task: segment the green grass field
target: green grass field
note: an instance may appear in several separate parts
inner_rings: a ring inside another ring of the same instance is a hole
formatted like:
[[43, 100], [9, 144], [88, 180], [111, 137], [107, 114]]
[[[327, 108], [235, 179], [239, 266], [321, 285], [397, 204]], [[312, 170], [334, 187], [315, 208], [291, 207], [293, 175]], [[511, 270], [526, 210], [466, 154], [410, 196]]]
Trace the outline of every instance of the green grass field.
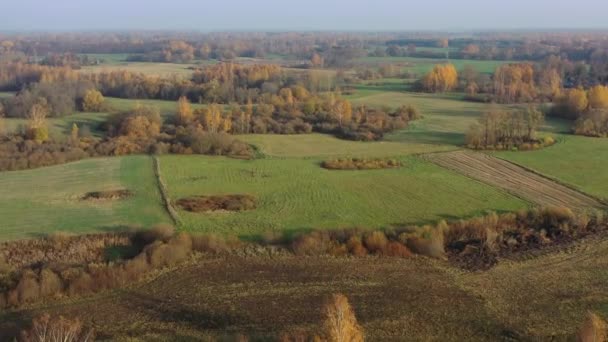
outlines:
[[[90, 159], [67, 164], [31, 170], [7, 172], [0, 173], [0, 187], [2, 194], [0, 198], [0, 216], [2, 220], [0, 227], [0, 240], [27, 238], [56, 231], [78, 233], [95, 232], [121, 229], [126, 225], [142, 225], [146, 226], [170, 221], [163, 208], [153, 170], [151, 158], [146, 156], [132, 156], [94, 159]], [[81, 201], [81, 196], [88, 192], [121, 189], [129, 189], [136, 194], [131, 198], [113, 201]]]
[[430, 144], [390, 142], [381, 141], [379, 142], [362, 142], [350, 141], [336, 138], [330, 135], [320, 134], [312, 133], [314, 134], [296, 135], [262, 135], [254, 134], [237, 136], [238, 139], [257, 146], [262, 153], [269, 156], [278, 157], [323, 157], [340, 156], [363, 157], [393, 157], [413, 154], [451, 150], [455, 147]]
[[[421, 75], [430, 71], [437, 64], [448, 62], [449, 60], [428, 58], [402, 57], [365, 57], [357, 60], [358, 62], [370, 65], [375, 65], [391, 63], [407, 63], [407, 67], [404, 67], [404, 71], [412, 72]], [[493, 74], [497, 67], [510, 62], [511, 61], [493, 61], [483, 60], [461, 59], [450, 59], [449, 63], [453, 63], [458, 70], [462, 70], [465, 66], [469, 65], [481, 73]]]
[[497, 156], [530, 168], [568, 184], [572, 185], [581, 190], [592, 195], [608, 200], [608, 139], [602, 138], [593, 138], [571, 135], [558, 135], [558, 144], [541, 150], [526, 152], [504, 152], [496, 153]]
[[526, 207], [527, 203], [504, 193], [411, 156], [400, 158], [405, 166], [399, 169], [364, 171], [330, 171], [320, 168], [320, 159], [275, 159], [271, 158], [248, 161], [219, 157], [166, 155], [161, 157], [162, 173], [172, 200], [195, 195], [243, 193], [255, 195], [258, 200], [258, 208], [252, 211], [233, 213], [192, 213], [180, 211], [184, 229], [189, 231], [247, 236], [254, 236], [270, 231], [291, 231], [348, 227], [378, 228], [397, 225], [432, 222], [442, 219], [455, 219], [479, 214], [487, 210], [508, 211]]

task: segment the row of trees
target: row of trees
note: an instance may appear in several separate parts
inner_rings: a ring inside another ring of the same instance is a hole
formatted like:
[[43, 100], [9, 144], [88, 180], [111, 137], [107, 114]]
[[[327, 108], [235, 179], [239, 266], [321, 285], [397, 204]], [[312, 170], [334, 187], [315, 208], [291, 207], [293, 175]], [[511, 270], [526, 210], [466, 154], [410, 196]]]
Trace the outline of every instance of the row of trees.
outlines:
[[294, 92], [289, 88], [283, 88], [277, 96], [272, 96], [270, 103], [259, 104], [254, 106], [251, 102], [243, 106], [234, 105], [226, 108], [213, 104], [201, 109], [193, 110], [188, 100], [183, 96], [178, 102], [176, 120], [176, 124], [183, 126], [194, 126], [199, 127], [209, 132], [222, 132], [240, 134], [256, 133], [260, 134], [271, 133], [286, 134], [309, 133], [315, 131], [333, 134], [344, 138], [356, 140], [376, 140], [382, 137], [386, 132], [405, 127], [409, 121], [420, 118], [420, 113], [412, 106], [403, 106], [393, 110], [382, 110], [361, 106], [353, 108], [350, 102], [332, 93], [319, 96], [309, 94], [302, 89], [302, 93]]

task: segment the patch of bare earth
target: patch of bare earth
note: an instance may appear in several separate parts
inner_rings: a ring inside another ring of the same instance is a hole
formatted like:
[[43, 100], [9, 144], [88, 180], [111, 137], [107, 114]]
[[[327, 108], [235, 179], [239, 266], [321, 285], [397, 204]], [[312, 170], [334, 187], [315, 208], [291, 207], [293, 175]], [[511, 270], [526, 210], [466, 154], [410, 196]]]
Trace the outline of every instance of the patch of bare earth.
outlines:
[[604, 208], [604, 204], [590, 196], [549, 179], [504, 160], [496, 158], [487, 154], [467, 151], [454, 151], [443, 153], [428, 154], [423, 157], [436, 164], [487, 184], [501, 188], [514, 195], [525, 199], [540, 206], [553, 206], [566, 207], [574, 209], [581, 209]]

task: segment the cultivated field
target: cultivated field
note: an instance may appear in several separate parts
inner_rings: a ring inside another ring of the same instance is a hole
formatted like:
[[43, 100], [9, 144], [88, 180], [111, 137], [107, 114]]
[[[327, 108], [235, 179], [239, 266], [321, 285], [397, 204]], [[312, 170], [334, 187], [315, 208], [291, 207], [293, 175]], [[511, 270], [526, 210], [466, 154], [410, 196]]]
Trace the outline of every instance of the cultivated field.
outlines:
[[560, 184], [506, 161], [491, 156], [487, 154], [465, 151], [429, 154], [425, 158], [441, 166], [461, 173], [467, 176], [480, 181], [503, 189], [513, 194], [526, 199], [540, 206], [562, 206], [579, 209], [605, 208], [604, 204], [589, 196]]
[[183, 228], [190, 231], [250, 236], [273, 231], [293, 231], [347, 227], [377, 228], [397, 225], [434, 222], [443, 219], [452, 219], [477, 215], [489, 210], [501, 212], [515, 210], [526, 207], [527, 203], [508, 194], [436, 166], [412, 156], [399, 158], [404, 166], [398, 169], [355, 171], [329, 171], [320, 167], [321, 159], [277, 159], [271, 158], [248, 161], [219, 157], [167, 155], [160, 157], [163, 177], [167, 184], [171, 200], [197, 195], [250, 194], [258, 199], [258, 208], [247, 212], [198, 214], [180, 211]]
[[281, 331], [299, 329], [317, 331], [323, 318], [321, 309], [325, 300], [333, 293], [340, 292], [348, 296], [369, 341], [425, 340], [446, 341], [495, 341], [504, 340], [543, 341], [547, 340], [572, 341], [587, 311], [593, 310], [603, 315], [608, 315], [608, 273], [599, 271], [608, 268], [608, 241], [604, 238], [595, 238], [564, 249], [527, 259], [503, 260], [493, 269], [483, 272], [463, 272], [443, 262], [425, 258], [404, 259], [375, 257], [355, 258], [299, 257], [275, 255], [271, 257], [257, 256], [240, 257], [232, 256], [198, 260], [178, 269], [166, 271], [148, 282], [59, 304], [53, 303], [23, 310], [0, 313], [0, 333], [11, 333], [15, 322], [24, 321], [41, 312], [83, 317], [94, 322], [94, 328], [104, 333], [101, 338], [123, 341], [160, 341], [176, 339], [187, 341], [218, 337], [231, 338], [237, 330], [261, 341], [276, 338]]
[[[170, 221], [163, 208], [153, 172], [151, 157], [145, 156], [92, 159], [61, 165], [31, 170], [6, 172], [0, 173], [0, 187], [2, 194], [0, 198], [0, 240], [28, 238], [56, 231], [79, 233], [124, 229], [127, 225], [150, 225]], [[88, 192], [95, 191], [117, 190], [128, 189], [134, 192], [134, 197], [113, 201], [84, 201], [80, 198]]]
[[532, 169], [571, 185], [589, 194], [608, 200], [608, 154], [608, 139], [586, 137], [571, 135], [559, 135], [557, 144], [541, 150], [522, 153], [510, 152], [500, 152], [495, 155]]

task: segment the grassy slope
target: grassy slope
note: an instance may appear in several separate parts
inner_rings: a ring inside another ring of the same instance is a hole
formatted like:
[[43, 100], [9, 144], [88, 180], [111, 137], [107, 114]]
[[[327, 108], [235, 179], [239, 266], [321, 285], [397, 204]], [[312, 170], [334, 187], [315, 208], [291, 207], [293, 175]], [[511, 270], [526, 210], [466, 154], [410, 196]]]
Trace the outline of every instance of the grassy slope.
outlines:
[[523, 152], [501, 152], [496, 154], [498, 156], [530, 168], [572, 185], [588, 193], [608, 200], [608, 139], [592, 138], [570, 135], [560, 135], [556, 145], [539, 151]]
[[413, 157], [403, 157], [404, 167], [400, 169], [365, 171], [328, 171], [320, 168], [318, 159], [264, 159], [248, 161], [214, 157], [162, 156], [163, 174], [173, 200], [194, 195], [245, 193], [254, 194], [258, 199], [258, 208], [249, 212], [198, 214], [181, 212], [185, 229], [198, 232], [215, 232], [239, 235], [252, 235], [274, 230], [295, 230], [321, 228], [360, 227], [382, 227], [398, 224], [422, 223], [446, 218], [451, 219], [479, 214], [485, 210], [506, 211], [524, 208], [527, 204], [509, 195]]
[[[146, 225], [169, 221], [163, 209], [153, 172], [151, 158], [144, 156], [130, 156], [132, 157], [92, 159], [56, 166], [31, 170], [0, 173], [0, 188], [2, 192], [0, 199], [0, 215], [2, 222], [0, 229], [0, 240], [24, 238], [55, 231], [62, 231], [79, 233], [117, 229], [122, 226], [131, 224]], [[125, 188], [135, 191], [135, 196], [121, 201], [97, 202], [83, 202], [79, 198], [87, 192]]]

